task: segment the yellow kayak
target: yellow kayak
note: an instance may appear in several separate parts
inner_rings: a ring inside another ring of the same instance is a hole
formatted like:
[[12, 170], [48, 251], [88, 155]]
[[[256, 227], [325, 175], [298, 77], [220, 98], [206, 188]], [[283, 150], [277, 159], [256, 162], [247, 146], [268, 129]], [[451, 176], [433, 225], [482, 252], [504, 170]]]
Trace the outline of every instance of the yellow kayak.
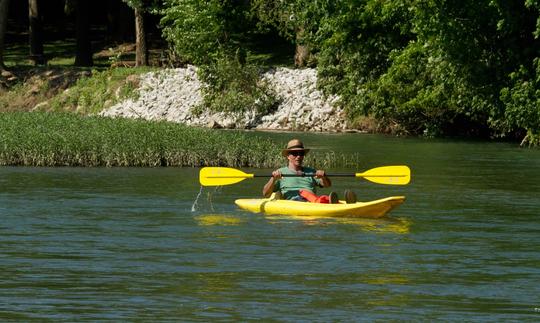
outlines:
[[303, 202], [287, 200], [279, 200], [272, 197], [264, 199], [238, 199], [234, 202], [242, 209], [258, 213], [264, 213], [270, 215], [283, 215], [306, 216], [331, 217], [347, 217], [378, 218], [384, 216], [393, 209], [404, 202], [405, 196], [394, 196], [367, 202], [359, 202], [348, 204], [340, 200], [338, 204], [326, 204]]

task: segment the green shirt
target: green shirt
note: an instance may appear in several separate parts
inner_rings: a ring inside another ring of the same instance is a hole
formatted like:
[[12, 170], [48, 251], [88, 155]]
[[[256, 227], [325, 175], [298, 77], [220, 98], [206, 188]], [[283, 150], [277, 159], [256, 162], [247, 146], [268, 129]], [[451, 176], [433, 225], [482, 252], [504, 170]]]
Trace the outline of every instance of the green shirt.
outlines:
[[[316, 193], [316, 187], [322, 187], [322, 180], [314, 177], [284, 177], [274, 183], [273, 191], [275, 192], [280, 191], [282, 194], [284, 199], [291, 199], [299, 195], [299, 190], [302, 189], [310, 191]], [[287, 167], [283, 167], [278, 170], [283, 174], [296, 174], [296, 172]], [[308, 167], [303, 167], [303, 173], [314, 173], [317, 171], [315, 169]]]

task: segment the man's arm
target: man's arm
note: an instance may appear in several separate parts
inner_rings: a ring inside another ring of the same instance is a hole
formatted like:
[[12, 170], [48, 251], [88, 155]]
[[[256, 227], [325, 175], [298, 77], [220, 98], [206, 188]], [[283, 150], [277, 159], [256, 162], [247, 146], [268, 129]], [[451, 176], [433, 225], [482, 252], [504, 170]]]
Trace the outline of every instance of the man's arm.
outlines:
[[275, 182], [281, 178], [282, 176], [280, 171], [278, 170], [276, 170], [272, 172], [272, 176], [266, 184], [264, 185], [262, 193], [265, 198], [270, 196], [272, 193], [274, 189]]

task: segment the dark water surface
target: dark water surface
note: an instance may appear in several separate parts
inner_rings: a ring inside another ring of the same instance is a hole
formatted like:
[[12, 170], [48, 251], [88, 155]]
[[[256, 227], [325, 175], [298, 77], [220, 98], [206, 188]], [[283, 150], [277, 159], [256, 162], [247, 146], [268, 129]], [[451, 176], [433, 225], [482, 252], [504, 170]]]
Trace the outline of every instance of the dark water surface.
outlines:
[[[382, 165], [407, 164], [413, 170], [411, 185], [396, 187], [375, 184], [359, 179], [334, 179], [334, 189], [339, 192], [348, 187], [355, 189], [362, 201], [393, 195], [406, 195], [408, 200], [387, 218], [378, 220], [299, 219], [275, 216], [267, 217], [238, 210], [233, 203], [234, 198], [258, 196], [265, 179], [251, 179], [217, 190], [205, 187], [193, 212], [192, 207], [199, 191], [198, 168], [129, 169], [23, 168], [0, 167], [0, 320], [28, 321], [32, 319], [74, 321], [84, 320], [271, 321], [359, 321], [363, 320], [540, 321], [540, 151], [517, 148], [514, 144], [403, 139], [368, 135], [312, 135], [298, 135], [316, 149], [358, 154], [358, 167], [348, 171], [355, 172]], [[285, 143], [292, 134], [266, 134]], [[247, 172], [267, 173], [271, 170], [243, 169]]]

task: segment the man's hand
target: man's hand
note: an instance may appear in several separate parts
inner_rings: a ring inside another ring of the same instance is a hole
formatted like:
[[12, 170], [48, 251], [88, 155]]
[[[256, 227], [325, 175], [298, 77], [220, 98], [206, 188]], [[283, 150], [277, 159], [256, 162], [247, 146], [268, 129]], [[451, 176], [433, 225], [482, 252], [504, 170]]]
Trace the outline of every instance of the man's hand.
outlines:
[[323, 170], [317, 170], [315, 174], [315, 177], [319, 179], [321, 179], [321, 186], [323, 187], [327, 187], [331, 186], [331, 182], [329, 178], [326, 175], [325, 171]]
[[282, 174], [280, 170], [276, 170], [272, 172], [272, 178], [276, 180], [278, 180], [282, 178]]

